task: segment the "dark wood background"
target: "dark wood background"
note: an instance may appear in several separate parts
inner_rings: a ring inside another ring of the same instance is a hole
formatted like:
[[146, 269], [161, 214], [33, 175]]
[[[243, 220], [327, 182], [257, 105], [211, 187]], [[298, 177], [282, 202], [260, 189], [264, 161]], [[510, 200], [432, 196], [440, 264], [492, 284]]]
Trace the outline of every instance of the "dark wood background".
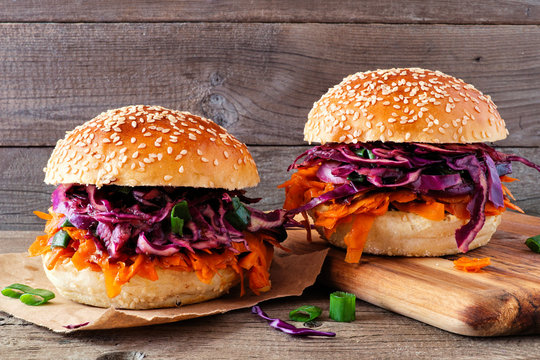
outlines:
[[[262, 174], [262, 183], [249, 194], [266, 197], [260, 206], [265, 209], [281, 206], [284, 194], [275, 187], [288, 178], [286, 166], [307, 147], [302, 138], [303, 125], [312, 104], [329, 88], [351, 73], [379, 68], [414, 66], [438, 69], [464, 79], [493, 97], [510, 131], [509, 138], [496, 144], [499, 150], [520, 154], [540, 164], [540, 2], [532, 0], [430, 1], [356, 0], [299, 1], [279, 0], [260, 1], [240, 0], [213, 1], [167, 0], [68, 1], [64, 0], [0, 0], [0, 244], [0, 253], [24, 251], [43, 226], [31, 211], [48, 209], [52, 187], [43, 185], [43, 168], [57, 140], [67, 131], [109, 108], [133, 104], [156, 104], [204, 115], [217, 121], [249, 146]], [[206, 359], [259, 357], [272, 358], [416, 358], [420, 359], [489, 358], [535, 358], [540, 350], [538, 337], [469, 338], [449, 333], [359, 301], [356, 322], [348, 324], [323, 321], [339, 334], [335, 339], [297, 339], [272, 330], [245, 309], [221, 315], [160, 326], [59, 335], [0, 312], [0, 358], [85, 359], [197, 358]], [[517, 164], [514, 172], [523, 182], [511, 185], [520, 205], [530, 214], [540, 215], [539, 174]], [[266, 301], [262, 307], [271, 315], [286, 318], [288, 311], [304, 304], [318, 305], [327, 311], [329, 289], [317, 285], [300, 297]]]
[[[461, 78], [492, 96], [507, 124], [511, 136], [495, 144], [499, 150], [520, 154], [540, 164], [540, 3], [531, 1], [483, 1], [474, 5], [462, 0], [433, 2], [415, 1], [323, 1], [303, 6], [298, 2], [278, 0], [260, 2], [242, 1], [91, 1], [79, 2], [47, 0], [43, 1], [3, 2], [0, 6], [0, 230], [39, 230], [43, 224], [31, 211], [48, 209], [52, 187], [43, 184], [43, 168], [56, 142], [65, 132], [107, 109], [132, 104], [156, 104], [204, 115], [218, 122], [248, 145], [258, 165], [263, 181], [248, 194], [265, 197], [259, 207], [269, 209], [282, 205], [283, 193], [275, 187], [289, 177], [286, 170], [289, 163], [306, 148], [302, 134], [304, 122], [312, 104], [329, 88], [351, 73], [379, 68], [416, 66], [440, 70]], [[520, 206], [530, 214], [540, 215], [539, 173], [517, 164], [514, 172], [523, 182], [512, 186]]]

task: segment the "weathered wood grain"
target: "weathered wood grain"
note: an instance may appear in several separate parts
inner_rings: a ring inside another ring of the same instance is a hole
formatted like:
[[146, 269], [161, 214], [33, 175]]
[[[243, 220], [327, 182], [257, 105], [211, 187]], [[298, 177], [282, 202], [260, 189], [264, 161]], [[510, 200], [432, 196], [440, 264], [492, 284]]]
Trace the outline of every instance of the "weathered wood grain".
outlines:
[[328, 288], [313, 288], [300, 297], [265, 302], [260, 306], [271, 316], [286, 319], [289, 311], [302, 305], [313, 304], [323, 309], [320, 328], [337, 332], [336, 338], [295, 338], [276, 331], [246, 309], [215, 316], [150, 327], [76, 333], [68, 335], [60, 335], [3, 314], [0, 318], [0, 356], [4, 359], [36, 358], [43, 359], [137, 359], [136, 354], [144, 354], [145, 359], [193, 358], [202, 359], [260, 358], [265, 359], [303, 359], [370, 358], [393, 359], [413, 358], [417, 359], [502, 358], [522, 359], [534, 357], [540, 349], [537, 337], [519, 336], [504, 338], [472, 338], [455, 335], [359, 301], [356, 310], [357, 320], [352, 323], [337, 323], [328, 319]]
[[416, 0], [397, 3], [391, 0], [345, 1], [336, 0], [308, 2], [279, 0], [256, 2], [246, 0], [208, 1], [172, 1], [168, 0], [150, 1], [132, 1], [126, 0], [110, 2], [105, 0], [76, 2], [68, 1], [48, 0], [40, 1], [4, 2], [0, 16], [0, 21], [9, 22], [19, 21], [26, 22], [97, 22], [212, 21], [243, 22], [266, 22], [377, 23], [436, 23], [469, 24], [540, 24], [540, 7], [535, 1], [501, 1], [491, 0], [479, 2], [455, 1], [427, 1]]
[[[0, 148], [0, 230], [41, 230], [43, 222], [31, 213], [36, 210], [45, 211], [50, 205], [50, 194], [55, 187], [43, 184], [43, 169], [53, 148], [38, 148]], [[248, 190], [248, 196], [264, 198], [256, 207], [267, 210], [281, 207], [284, 199], [284, 191], [276, 187], [291, 176], [286, 170], [296, 157], [309, 147], [303, 146], [250, 146], [249, 148], [257, 164], [261, 178], [261, 182], [258, 187]], [[518, 183], [508, 185], [518, 201], [514, 202], [530, 214], [540, 215], [538, 184], [540, 177], [539, 173], [520, 164], [514, 164], [514, 176], [522, 180]], [[501, 151], [518, 154], [540, 164], [540, 151], [536, 148], [497, 148]]]
[[499, 144], [503, 146], [537, 146], [540, 133], [540, 28], [536, 26], [487, 26], [348, 24], [260, 24], [232, 23], [37, 24], [0, 24], [0, 110], [0, 146], [51, 146], [67, 131], [107, 109], [136, 103], [155, 104], [205, 115], [222, 124], [243, 141], [255, 145], [302, 145], [304, 121], [313, 103], [329, 88], [351, 73], [379, 68], [413, 66], [438, 69], [464, 79], [493, 97], [508, 125], [511, 136]]
[[[328, 319], [328, 295], [335, 289], [316, 284], [301, 296], [263, 302], [261, 306], [270, 316], [287, 319], [289, 311], [302, 305], [311, 304], [321, 307], [323, 311], [319, 329], [337, 332], [336, 338], [294, 338], [272, 329], [266, 323], [250, 313], [249, 309], [240, 310], [221, 315], [149, 327], [75, 333], [67, 335], [60, 335], [0, 312], [0, 359], [24, 359], [28, 358], [51, 359], [140, 359], [143, 355], [149, 359], [166, 359], [183, 358], [212, 359], [249, 358], [282, 359], [310, 358], [323, 359], [350, 358], [419, 359], [498, 358], [527, 359], [535, 356], [540, 350], [540, 343], [537, 337], [527, 336], [517, 336], [501, 338], [474, 338], [455, 335], [411, 319], [395, 314], [359, 300], [356, 307], [356, 321], [351, 323], [337, 323]], [[21, 243], [28, 244], [35, 233], [0, 231], [0, 254], [21, 248]]]
[[473, 274], [455, 270], [452, 261], [460, 256], [449, 256], [441, 258], [420, 258], [386, 257], [363, 255], [360, 264], [348, 264], [343, 261], [345, 252], [333, 248], [329, 253], [321, 277], [324, 283], [355, 294], [360, 298], [366, 301], [454, 333], [472, 336], [494, 336], [524, 333], [540, 334], [540, 284], [538, 280], [540, 269], [535, 265], [539, 255], [531, 251], [523, 244], [526, 238], [540, 233], [540, 218], [508, 212], [503, 215], [503, 223], [521, 222], [527, 224], [528, 229], [504, 225], [500, 228], [511, 228], [517, 232], [497, 231], [488, 245], [472, 251], [469, 256], [476, 257], [490, 257], [493, 262], [483, 272]]

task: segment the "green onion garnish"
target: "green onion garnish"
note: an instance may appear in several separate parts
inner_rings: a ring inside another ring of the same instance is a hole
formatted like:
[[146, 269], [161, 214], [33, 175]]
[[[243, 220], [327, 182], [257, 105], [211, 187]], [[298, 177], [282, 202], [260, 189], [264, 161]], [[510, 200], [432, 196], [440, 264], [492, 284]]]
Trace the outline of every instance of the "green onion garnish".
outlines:
[[526, 240], [525, 243], [529, 248], [531, 250], [536, 253], [540, 253], [540, 235], [536, 235], [536, 236], [531, 237]]
[[54, 293], [48, 290], [42, 289], [32, 289], [20, 296], [20, 299], [24, 304], [34, 306], [41, 305], [56, 297]]
[[248, 227], [250, 223], [251, 217], [249, 210], [242, 203], [238, 197], [232, 197], [233, 210], [225, 213], [225, 219], [235, 228], [242, 231]]
[[13, 298], [19, 298], [21, 302], [25, 304], [35, 306], [43, 304], [54, 298], [55, 298], [55, 294], [49, 290], [41, 289], [35, 289], [29, 286], [17, 283], [15, 283], [4, 288], [1, 292], [4, 296], [7, 296]]
[[183, 227], [186, 222], [192, 220], [191, 216], [189, 212], [189, 208], [187, 203], [188, 202], [184, 200], [176, 204], [173, 208], [171, 212], [171, 231], [181, 236], [183, 235]]
[[20, 298], [20, 296], [34, 289], [29, 286], [17, 283], [15, 283], [6, 287], [1, 291], [2, 295], [13, 298]]
[[355, 320], [355, 305], [356, 295], [340, 291], [337, 291], [330, 294], [329, 316], [332, 319], [339, 322], [350, 322]]
[[68, 227], [74, 227], [74, 225], [69, 221], [67, 217], [65, 217], [63, 222], [62, 222], [60, 226], [61, 228]]
[[364, 158], [375, 159], [375, 157], [371, 150], [370, 150], [366, 148], [360, 148], [362, 149], [355, 150], [354, 153], [359, 156]]
[[365, 175], [358, 174], [357, 172], [353, 171], [348, 175], [347, 180], [355, 182], [364, 182], [365, 180]]
[[70, 238], [69, 234], [64, 230], [60, 230], [53, 236], [51, 244], [51, 248], [57, 247], [61, 247], [64, 248], [68, 245]]
[[305, 305], [289, 312], [289, 319], [295, 321], [302, 322], [306, 322], [314, 320], [322, 314], [322, 309], [316, 306], [310, 305]]

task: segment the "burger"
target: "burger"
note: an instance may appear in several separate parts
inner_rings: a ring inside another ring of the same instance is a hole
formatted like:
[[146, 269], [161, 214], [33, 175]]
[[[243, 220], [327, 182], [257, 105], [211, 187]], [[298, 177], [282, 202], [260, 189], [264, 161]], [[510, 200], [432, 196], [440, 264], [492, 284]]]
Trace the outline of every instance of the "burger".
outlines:
[[249, 206], [257, 200], [246, 197], [244, 188], [258, 185], [259, 178], [256, 166], [246, 146], [213, 121], [185, 112], [170, 110], [157, 106], [129, 106], [105, 112], [67, 133], [64, 139], [58, 141], [45, 169], [45, 182], [57, 186], [52, 195], [52, 205], [48, 213], [35, 212], [46, 221], [45, 235], [39, 236], [29, 249], [30, 256], [41, 255], [46, 275], [62, 296], [81, 303], [102, 307], [137, 309], [168, 307], [200, 302], [221, 296], [239, 283], [244, 294], [244, 278], [255, 295], [270, 290], [269, 270], [275, 246], [285, 239], [285, 212], [281, 209], [266, 214]]
[[441, 72], [415, 68], [402, 68], [357, 73], [349, 76], [322, 96], [313, 106], [304, 129], [305, 140], [322, 144], [311, 148], [299, 156], [289, 168], [297, 170], [281, 187], [286, 191], [285, 210], [311, 216], [318, 232], [332, 244], [346, 249], [345, 262], [358, 263], [362, 253], [403, 256], [438, 256], [467, 251], [487, 244], [501, 221], [501, 215], [507, 208], [520, 211], [505, 183], [517, 180], [509, 176], [512, 170], [511, 163], [517, 161], [540, 171], [540, 167], [519, 156], [501, 153], [484, 143], [504, 139], [508, 132], [495, 104], [472, 85]]

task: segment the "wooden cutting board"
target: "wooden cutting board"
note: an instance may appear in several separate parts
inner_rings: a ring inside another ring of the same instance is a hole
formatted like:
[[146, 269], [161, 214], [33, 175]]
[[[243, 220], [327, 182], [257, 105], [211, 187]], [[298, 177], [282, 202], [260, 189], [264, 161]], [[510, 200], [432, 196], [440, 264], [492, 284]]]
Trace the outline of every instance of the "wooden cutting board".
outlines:
[[[360, 264], [349, 264], [344, 262], [344, 251], [333, 248], [328, 255], [320, 277], [321, 281], [331, 287], [356, 294], [359, 299], [451, 332], [471, 336], [491, 336], [530, 333], [540, 333], [540, 254], [533, 253], [524, 244], [525, 238], [540, 234], [540, 218], [509, 212], [505, 212], [500, 227], [488, 245], [467, 253], [469, 257], [491, 257], [491, 264], [479, 273], [468, 273], [455, 269], [452, 261], [463, 255], [429, 258], [412, 258], [363, 255]], [[295, 231], [291, 236], [305, 239], [305, 233]]]

